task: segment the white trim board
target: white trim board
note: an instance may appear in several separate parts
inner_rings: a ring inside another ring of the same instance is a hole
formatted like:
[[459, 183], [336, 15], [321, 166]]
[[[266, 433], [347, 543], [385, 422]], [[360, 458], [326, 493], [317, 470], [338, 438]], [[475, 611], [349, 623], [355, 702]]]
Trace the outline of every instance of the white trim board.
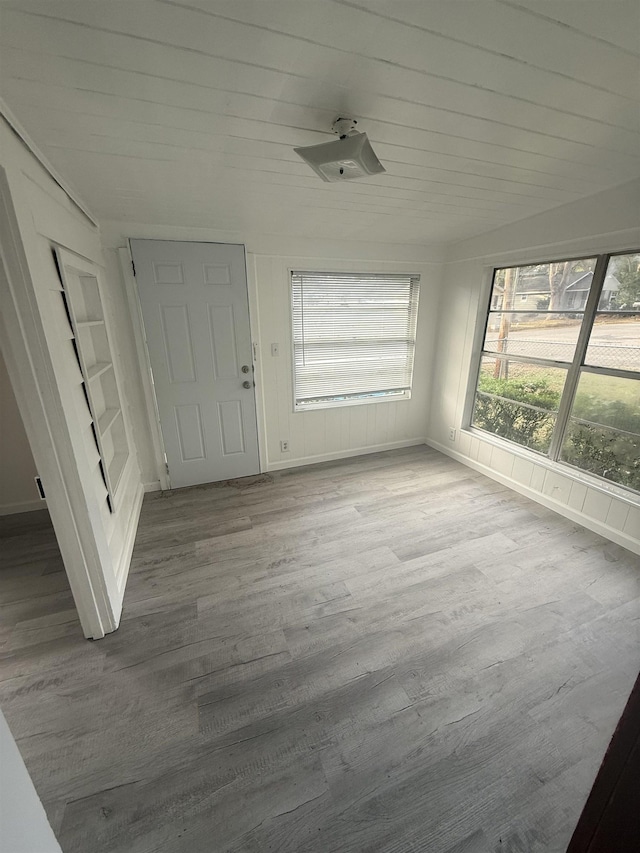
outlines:
[[502, 484], [532, 500], [548, 508], [636, 554], [640, 555], [640, 542], [628, 535], [580, 512], [563, 503], [556, 501], [551, 497], [514, 480], [507, 476], [500, 473], [489, 467], [434, 440], [427, 439], [425, 443], [429, 446], [440, 452]]
[[259, 470], [262, 474], [265, 470], [265, 461], [267, 457], [267, 445], [266, 404], [264, 392], [265, 382], [263, 368], [263, 361], [260, 342], [258, 277], [256, 267], [256, 256], [248, 252], [245, 245], [245, 263], [247, 287], [249, 322], [252, 345], [252, 362], [254, 369], [254, 388], [255, 398]]
[[141, 380], [145, 399], [145, 407], [151, 440], [154, 460], [160, 490], [170, 490], [170, 484], [165, 463], [164, 447], [152, 378], [151, 369], [147, 347], [137, 286], [133, 272], [133, 263], [130, 246], [117, 249], [120, 266], [124, 281], [126, 294], [129, 307]]
[[37, 499], [33, 500], [6, 504], [0, 504], [0, 516], [31, 512], [48, 508], [45, 500]]
[[97, 222], [79, 195], [57, 171], [33, 141], [3, 99], [0, 97], [0, 115], [14, 134], [18, 137], [25, 147], [54, 181], [94, 227], [98, 227]]
[[377, 453], [402, 448], [426, 444], [427, 440], [423, 437], [356, 448], [283, 461], [279, 461], [268, 464], [266, 471], [277, 471], [297, 467], [301, 467], [318, 463]]
[[128, 526], [123, 547], [117, 565], [115, 566], [116, 582], [121, 596], [124, 596], [124, 592], [129, 574], [131, 559], [138, 527], [139, 519], [144, 496], [144, 486], [140, 483], [137, 489], [132, 508], [130, 513]]

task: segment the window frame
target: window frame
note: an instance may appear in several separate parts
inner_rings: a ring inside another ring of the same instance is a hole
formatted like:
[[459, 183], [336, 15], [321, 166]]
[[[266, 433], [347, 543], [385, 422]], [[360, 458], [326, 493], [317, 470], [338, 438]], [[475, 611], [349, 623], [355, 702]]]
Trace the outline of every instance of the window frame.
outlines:
[[[413, 271], [400, 272], [396, 269], [384, 271], [376, 270], [364, 271], [360, 269], [321, 269], [308, 266], [304, 267], [288, 267], [287, 272], [287, 280], [289, 307], [289, 328], [290, 336], [291, 404], [294, 415], [306, 412], [374, 404], [396, 403], [411, 400], [414, 378], [415, 356], [418, 339], [419, 304], [421, 287], [421, 273]], [[405, 391], [374, 396], [374, 392], [362, 392], [363, 396], [359, 398], [329, 400], [300, 406], [297, 401], [296, 390], [296, 358], [295, 325], [293, 291], [293, 277], [305, 273], [320, 276], [324, 275], [331, 276], [358, 277], [369, 278], [377, 276], [393, 278], [399, 276], [414, 280], [417, 286], [417, 293], [415, 317], [415, 326], [413, 336], [413, 355], [409, 388]]]
[[[539, 463], [552, 470], [560, 470], [588, 484], [637, 503], [640, 499], [640, 491], [588, 471], [561, 459], [562, 448], [574, 403], [581, 373], [618, 377], [640, 381], [640, 371], [594, 366], [584, 364], [591, 334], [595, 325], [600, 298], [611, 259], [623, 255], [640, 254], [640, 248], [594, 252], [585, 251], [579, 255], [521, 262], [514, 264], [504, 263], [485, 268], [479, 304], [482, 309], [478, 316], [471, 357], [471, 366], [463, 413], [462, 428], [467, 432]], [[501, 354], [484, 351], [484, 343], [490, 316], [494, 282], [497, 270], [521, 268], [539, 264], [578, 261], [586, 258], [595, 258], [596, 262], [580, 329], [571, 362], [509, 354], [507, 360], [527, 364], [537, 364], [566, 370], [566, 375], [549, 449], [546, 453], [532, 449], [472, 424], [477, 387], [483, 358], [501, 358]]]

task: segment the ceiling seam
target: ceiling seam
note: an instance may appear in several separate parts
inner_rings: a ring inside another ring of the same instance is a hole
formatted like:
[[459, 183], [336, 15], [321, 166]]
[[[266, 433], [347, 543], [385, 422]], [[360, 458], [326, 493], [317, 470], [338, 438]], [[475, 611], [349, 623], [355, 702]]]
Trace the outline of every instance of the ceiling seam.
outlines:
[[64, 180], [55, 170], [22, 128], [5, 103], [0, 98], [0, 116], [9, 129], [36, 160], [74, 206], [95, 228], [99, 228], [98, 224], [77, 194], [67, 186]]
[[[451, 36], [442, 34], [437, 31], [387, 15], [380, 13], [366, 7], [361, 6], [351, 0], [329, 0], [339, 5], [356, 9], [364, 13], [401, 25], [410, 29], [421, 31], [431, 35], [443, 38], [466, 47], [479, 50], [502, 59], [507, 59], [527, 67], [590, 87], [597, 91], [629, 100], [635, 103], [636, 99], [630, 96], [619, 93], [612, 90], [583, 81], [559, 71], [542, 67], [516, 57]], [[156, 0], [161, 3], [164, 0]]]
[[[568, 24], [565, 22], [548, 16], [541, 12], [534, 10], [529, 7], [510, 0], [493, 0], [498, 4], [503, 5], [524, 14], [532, 16], [550, 23], [556, 26], [567, 29], [580, 36], [597, 42], [624, 53], [635, 58], [640, 58], [640, 53], [627, 48], [603, 38], [579, 29], [573, 25]], [[638, 26], [640, 31], [640, 13], [639, 11], [638, 22]]]
[[[419, 29], [429, 34], [513, 62], [549, 75], [555, 76], [603, 93], [636, 103], [636, 98], [607, 89], [554, 70], [541, 67], [517, 58], [448, 36], [375, 12], [345, 0], [330, 0], [341, 5], [350, 6], [364, 13], [371, 14], [412, 29]], [[100, 26], [88, 24], [70, 19], [22, 9], [12, 9], [16, 13], [63, 23], [98, 32], [119, 36], [211, 58], [226, 58], [200, 49], [184, 46], [138, 34], [133, 34]], [[437, 76], [428, 72], [376, 56], [375, 61], [426, 76]], [[370, 60], [374, 59], [357, 52], [319, 43], [318, 47]], [[256, 27], [268, 32], [267, 28], [245, 23], [229, 17], [214, 15], [219, 18], [241, 26]], [[274, 71], [269, 66], [243, 61], [242, 64], [262, 70]], [[274, 33], [284, 38], [306, 41], [286, 32], [278, 31]], [[300, 75], [290, 71], [286, 74], [302, 79], [311, 79], [304, 75]], [[203, 11], [188, 7], [193, 11]], [[165, 0], [156, 0], [157, 3]]]
[[[62, 89], [71, 92], [82, 92], [123, 101], [127, 100], [162, 107], [183, 110], [209, 116], [221, 116], [291, 129], [316, 133], [321, 132], [314, 128], [299, 127], [291, 124], [284, 125], [276, 121], [244, 116], [229, 112], [221, 113], [183, 105], [179, 106], [164, 102], [81, 87], [71, 87], [59, 84], [47, 83], [50, 88]], [[462, 136], [457, 134], [393, 122], [359, 113], [359, 119], [369, 122], [425, 133], [429, 133], [446, 138], [457, 139], [472, 143], [488, 145], [497, 148], [545, 157], [560, 162], [575, 162], [573, 158], [544, 153], [531, 149], [495, 143], [472, 137]], [[582, 142], [558, 138], [558, 141], [599, 151], [608, 151], [640, 162], [640, 155], [634, 155], [627, 152]], [[13, 77], [14, 80], [42, 86], [42, 82], [28, 77]], [[329, 115], [333, 115], [333, 111], [323, 108], [317, 108]], [[535, 131], [523, 130], [527, 134], [536, 135]], [[537, 135], [547, 136], [538, 132]], [[372, 141], [379, 141], [372, 137]]]
[[[377, 93], [377, 98], [402, 103], [421, 108], [486, 123], [575, 144], [587, 145], [600, 149], [604, 146], [592, 146], [573, 137], [547, 133], [538, 129], [511, 123], [479, 114], [466, 112], [406, 98]], [[68, 61], [91, 65], [120, 72], [177, 84], [186, 87], [202, 88], [206, 90], [271, 102], [291, 106], [305, 108], [307, 104], [252, 92], [205, 85], [175, 78], [152, 74], [135, 70], [63, 56], [59, 54], [47, 54]], [[542, 110], [548, 110], [572, 117], [584, 122], [611, 128], [638, 136], [638, 142], [640, 146], [640, 130], [635, 130], [624, 125], [608, 122], [560, 109], [498, 93], [496, 97], [519, 101]], [[360, 88], [353, 88], [349, 91], [371, 96], [373, 92]], [[37, 78], [18, 76], [9, 79], [24, 80], [41, 83]], [[72, 87], [65, 83], [57, 84], [47, 83], [74, 91], [78, 87]], [[94, 91], [81, 89], [79, 91]], [[287, 72], [274, 72], [283, 74]]]
[[[68, 107], [49, 108], [45, 105], [39, 104], [28, 104], [30, 108], [41, 112], [49, 110], [56, 114], [63, 113], [68, 113], [72, 115], [79, 115], [106, 121], [116, 121], [143, 127], [156, 127], [201, 135], [242, 140], [246, 142], [289, 147], [291, 143], [227, 133], [217, 133], [212, 130], [205, 131], [194, 128], [156, 123], [147, 121], [140, 121], [123, 117], [115, 118], [111, 116], [94, 113], [89, 113], [83, 110], [73, 110]], [[452, 154], [448, 152], [429, 148], [408, 146], [395, 142], [389, 142], [379, 139], [374, 141], [378, 145], [412, 151], [433, 156], [470, 161], [497, 168], [503, 167], [508, 169], [542, 175], [552, 178], [559, 177], [556, 173], [543, 171], [538, 169], [510, 164], [499, 161], [487, 160], [466, 154]], [[460, 171], [438, 167], [424, 166], [406, 161], [396, 161], [423, 168], [432, 168], [444, 171], [449, 171], [455, 174], [476, 175], [480, 177], [491, 177], [472, 172]], [[585, 165], [585, 169], [589, 169], [589, 178], [562, 178], [566, 180], [592, 181], [594, 168], [602, 171], [603, 167], [599, 166]], [[606, 171], [618, 171], [612, 169]]]

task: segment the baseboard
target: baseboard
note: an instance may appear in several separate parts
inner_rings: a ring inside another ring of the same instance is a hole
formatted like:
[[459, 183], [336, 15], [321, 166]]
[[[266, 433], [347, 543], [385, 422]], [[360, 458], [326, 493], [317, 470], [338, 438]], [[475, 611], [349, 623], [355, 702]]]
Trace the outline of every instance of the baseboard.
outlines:
[[46, 501], [39, 499], [26, 501], [16, 503], [6, 504], [0, 504], [0, 516], [29, 512], [45, 509], [47, 506]]
[[273, 471], [284, 470], [295, 467], [300, 467], [328, 461], [333, 461], [353, 457], [381, 452], [424, 444], [427, 440], [423, 437], [406, 440], [339, 451], [283, 461], [268, 463], [265, 471]]
[[160, 491], [162, 487], [160, 481], [156, 480], [148, 483], [143, 484], [144, 493]]
[[129, 516], [128, 524], [123, 546], [118, 564], [116, 568], [116, 581], [119, 593], [123, 597], [128, 577], [131, 559], [137, 531], [144, 493], [144, 486], [140, 483], [137, 488], [132, 504]]
[[434, 440], [426, 439], [425, 443], [429, 446], [467, 466], [499, 482], [513, 490], [594, 532], [632, 552], [640, 555], [640, 542], [624, 533], [579, 512], [564, 504], [559, 502], [548, 496], [514, 480]]

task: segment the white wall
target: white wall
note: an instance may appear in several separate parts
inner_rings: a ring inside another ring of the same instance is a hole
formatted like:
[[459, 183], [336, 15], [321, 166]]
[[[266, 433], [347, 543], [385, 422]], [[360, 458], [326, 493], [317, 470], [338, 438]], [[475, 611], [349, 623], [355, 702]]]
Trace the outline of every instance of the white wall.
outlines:
[[[425, 441], [441, 267], [439, 252], [418, 246], [377, 245], [350, 241], [321, 242], [310, 239], [286, 239], [282, 237], [123, 223], [101, 223], [101, 234], [109, 269], [113, 275], [118, 267], [117, 248], [126, 246], [128, 238], [144, 238], [244, 243], [247, 250], [249, 288], [252, 305], [252, 338], [259, 344], [257, 370], [257, 401], [262, 413], [261, 455], [263, 470], [272, 470]], [[362, 405], [299, 413], [293, 413], [289, 278], [290, 268], [308, 269], [417, 272], [422, 276], [413, 393], [411, 400]], [[149, 439], [148, 420], [141, 404], [131, 412], [144, 482], [151, 483], [157, 476]], [[142, 390], [137, 379], [135, 389], [132, 382], [132, 397], [142, 402]], [[282, 454], [279, 442], [284, 439], [290, 441], [290, 451]], [[271, 343], [280, 344], [280, 356], [271, 357]]]
[[[12, 270], [7, 269], [2, 278], [3, 334], [1, 344], [31, 448], [43, 482], [54, 526], [78, 609], [100, 597], [105, 609], [105, 630], [113, 630], [119, 619], [126, 576], [142, 498], [142, 488], [136, 454], [132, 452], [118, 489], [115, 512], [110, 513], [106, 502], [104, 485], [95, 464], [96, 451], [78, 366], [70, 341], [70, 331], [60, 296], [61, 285], [52, 255], [52, 245], [59, 245], [103, 267], [104, 262], [97, 228], [58, 186], [39, 162], [1, 120], [0, 125], [0, 163], [6, 172], [10, 210], [3, 218], [3, 241], [17, 247]], [[120, 303], [122, 292], [118, 279], [115, 288], [108, 275], [101, 275], [105, 308], [114, 347], [114, 365], [121, 376], [131, 367], [123, 363], [121, 353], [128, 346], [128, 330], [119, 327], [118, 319], [126, 310]], [[80, 579], [88, 567], [100, 589], [83, 589]], [[89, 636], [101, 636], [99, 624], [90, 629], [86, 623], [82, 625]], [[47, 401], [46, 414], [42, 409], [44, 397]], [[74, 503], [74, 519], [68, 517]], [[24, 252], [24, 265], [19, 257]]]
[[[450, 247], [445, 268], [438, 324], [438, 336], [428, 434], [430, 444], [474, 467], [640, 554], [640, 499], [566, 468], [560, 469], [532, 454], [481, 434], [462, 430], [465, 400], [471, 367], [472, 350], [479, 312], [484, 313], [491, 270], [496, 265], [532, 263], [593, 253], [640, 248], [640, 181], [636, 181], [472, 239]], [[449, 427], [458, 430], [455, 443], [449, 440]]]
[[43, 807], [4, 717], [0, 711], [0, 850], [9, 853], [61, 853], [61, 849], [54, 835]]
[[34, 478], [37, 472], [34, 460], [3, 358], [0, 351], [0, 515], [30, 511], [46, 507], [46, 502], [40, 500]]
[[[363, 258], [346, 261], [335, 257], [292, 257], [253, 255], [258, 295], [258, 328], [260, 344], [264, 418], [266, 426], [266, 469], [271, 470], [414, 443], [424, 443], [428, 411], [430, 364], [435, 327], [435, 313], [431, 309], [437, 299], [440, 271], [438, 266]], [[290, 278], [290, 268], [338, 271], [388, 272], [417, 272], [422, 276], [412, 396], [410, 400], [341, 407], [304, 412], [293, 412], [291, 317], [290, 312]], [[280, 356], [271, 357], [271, 343], [279, 343]], [[283, 453], [280, 448], [281, 439], [290, 441], [290, 451]]]

